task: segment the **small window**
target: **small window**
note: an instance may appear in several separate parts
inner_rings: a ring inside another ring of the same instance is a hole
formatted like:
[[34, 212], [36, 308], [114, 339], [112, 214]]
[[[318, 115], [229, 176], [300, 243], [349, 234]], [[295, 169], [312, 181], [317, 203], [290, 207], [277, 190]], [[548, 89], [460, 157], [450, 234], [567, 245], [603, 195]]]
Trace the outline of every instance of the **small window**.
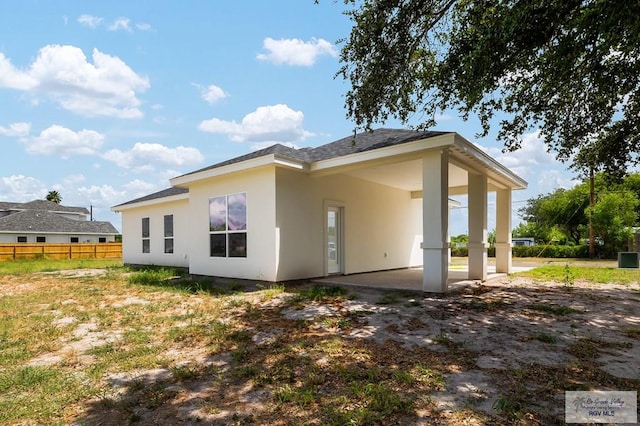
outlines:
[[142, 253], [150, 253], [150, 220], [147, 216], [146, 218], [142, 218], [141, 224], [142, 230], [141, 234], [142, 236]]
[[174, 243], [173, 238], [174, 234], [173, 227], [173, 215], [164, 215], [164, 235], [165, 239], [164, 244], [164, 253], [170, 254], [174, 252]]
[[247, 257], [247, 198], [246, 193], [237, 193], [224, 196], [214, 197], [209, 200], [209, 221], [210, 243], [210, 257]]
[[27, 243], [27, 237], [25, 236], [18, 236], [17, 238], [17, 242], [20, 243]]
[[70, 242], [73, 243], [79, 243], [79, 237], [70, 237]]
[[46, 243], [46, 237], [44, 236], [37, 236], [36, 238], [36, 242], [39, 243]]
[[99, 237], [99, 243], [106, 243], [107, 241], [106, 237]]
[[168, 238], [164, 240], [164, 252], [167, 254], [172, 254], [174, 251], [173, 243], [173, 239], [172, 238]]
[[150, 220], [147, 216], [146, 218], [142, 218], [142, 238], [149, 238], [150, 236]]

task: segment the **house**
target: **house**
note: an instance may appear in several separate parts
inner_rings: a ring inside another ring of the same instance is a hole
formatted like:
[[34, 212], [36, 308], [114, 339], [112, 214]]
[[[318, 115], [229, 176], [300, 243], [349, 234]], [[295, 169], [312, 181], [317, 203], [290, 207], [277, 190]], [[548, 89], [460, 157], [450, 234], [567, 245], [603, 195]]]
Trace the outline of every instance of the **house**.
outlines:
[[512, 237], [512, 242], [514, 246], [534, 246], [535, 244], [535, 238], [533, 237]]
[[46, 200], [35, 200], [26, 203], [6, 202], [0, 202], [0, 243], [56, 243], [111, 242], [115, 241], [115, 236], [119, 234], [118, 230], [109, 222], [87, 220], [90, 211], [83, 207], [73, 207], [60, 205]]
[[449, 251], [448, 213], [449, 196], [468, 194], [469, 228], [469, 278], [484, 280], [487, 276], [487, 193], [496, 192], [496, 272], [511, 272], [511, 191], [526, 188], [526, 182], [457, 133], [392, 129], [378, 129], [350, 136], [315, 148], [294, 149], [279, 144], [170, 179], [171, 188], [115, 206], [111, 210], [122, 213], [123, 233], [123, 259], [126, 264], [187, 267], [192, 274], [274, 282], [317, 277], [423, 266], [423, 291], [442, 292], [447, 290]]

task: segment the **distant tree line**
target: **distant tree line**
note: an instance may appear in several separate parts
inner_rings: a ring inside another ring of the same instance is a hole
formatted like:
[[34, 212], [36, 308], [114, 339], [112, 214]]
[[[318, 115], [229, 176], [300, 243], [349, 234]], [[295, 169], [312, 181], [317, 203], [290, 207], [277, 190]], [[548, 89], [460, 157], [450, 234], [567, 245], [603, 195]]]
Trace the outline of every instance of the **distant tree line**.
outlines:
[[[519, 215], [524, 221], [513, 229], [512, 234], [514, 238], [534, 237], [536, 245], [532, 247], [513, 247], [513, 256], [574, 257], [589, 257], [589, 226], [593, 225], [595, 240], [595, 256], [605, 258], [615, 258], [618, 251], [627, 251], [629, 242], [640, 229], [640, 173], [633, 173], [619, 180], [613, 180], [609, 174], [597, 173], [594, 180], [595, 193], [594, 206], [590, 205], [590, 190], [588, 179], [570, 189], [559, 188], [550, 193], [529, 199], [524, 207], [519, 210]], [[451, 236], [452, 256], [467, 256], [468, 235]], [[489, 257], [494, 255], [495, 229], [488, 233]]]
[[575, 246], [588, 244], [590, 222], [594, 229], [596, 254], [600, 257], [615, 257], [618, 251], [626, 251], [629, 240], [634, 235], [640, 213], [640, 174], [636, 173], [628, 175], [621, 180], [613, 181], [601, 172], [595, 175], [595, 195], [594, 206], [590, 205], [589, 181], [585, 181], [570, 189], [558, 189], [548, 194], [529, 199], [526, 205], [518, 212], [524, 221], [513, 230], [513, 237], [534, 237], [537, 244], [547, 244]]

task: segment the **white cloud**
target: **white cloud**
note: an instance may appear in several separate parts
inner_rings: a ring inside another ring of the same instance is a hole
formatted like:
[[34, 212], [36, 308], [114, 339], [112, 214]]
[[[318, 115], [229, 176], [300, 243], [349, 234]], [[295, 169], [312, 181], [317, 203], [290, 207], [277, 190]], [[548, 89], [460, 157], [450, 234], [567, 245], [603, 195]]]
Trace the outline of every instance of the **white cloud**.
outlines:
[[146, 195], [154, 192], [158, 190], [157, 184], [150, 183], [139, 179], [136, 179], [130, 182], [129, 182], [123, 186], [125, 190], [129, 193], [133, 195], [133, 198], [140, 196]]
[[277, 65], [285, 64], [295, 66], [310, 66], [314, 65], [318, 57], [325, 55], [336, 57], [338, 53], [333, 44], [323, 39], [318, 39], [314, 38], [308, 42], [297, 39], [285, 39], [275, 40], [271, 38], [266, 38], [263, 42], [263, 46], [267, 53], [262, 53], [257, 55], [258, 59], [270, 62]]
[[104, 136], [96, 131], [88, 130], [83, 130], [76, 132], [64, 127], [57, 125], [53, 125], [41, 132], [39, 136], [23, 140], [28, 153], [44, 155], [58, 155], [65, 159], [75, 155], [96, 155], [104, 141]]
[[10, 61], [0, 52], [0, 87], [5, 87], [20, 90], [28, 90], [32, 89], [37, 85], [37, 81], [27, 73], [22, 72], [14, 67]]
[[150, 24], [146, 23], [138, 23], [134, 26], [136, 26], [136, 28], [142, 31], [150, 31], [152, 30], [152, 26]]
[[123, 17], [118, 17], [110, 26], [109, 24], [108, 30], [111, 31], [125, 30], [126, 31], [132, 31], [130, 25], [131, 22], [129, 18]]
[[556, 160], [554, 155], [548, 152], [545, 144], [538, 132], [534, 132], [523, 135], [521, 147], [517, 151], [503, 153], [500, 148], [490, 147], [492, 148], [479, 147], [484, 150], [499, 162], [513, 171], [524, 178], [538, 176], [541, 167], [549, 167], [566, 169], [566, 166]]
[[0, 177], [0, 199], [4, 201], [21, 202], [30, 201], [36, 199], [43, 199], [46, 195], [48, 191], [45, 185], [40, 181], [33, 177], [21, 175], [13, 175], [5, 177]]
[[50, 96], [66, 109], [85, 116], [110, 116], [124, 118], [140, 118], [143, 114], [139, 107], [141, 103], [136, 93], [146, 91], [150, 86], [148, 79], [137, 74], [119, 58], [103, 53], [96, 49], [92, 52], [93, 63], [89, 63], [82, 50], [73, 46], [48, 45], [40, 49], [38, 56], [27, 71], [19, 71], [0, 53], [0, 86], [29, 91], [35, 94], [42, 93]]
[[30, 132], [31, 124], [24, 122], [19, 122], [8, 125], [9, 127], [0, 126], [0, 135], [12, 137], [24, 137], [28, 136]]
[[94, 48], [92, 55], [93, 64], [89, 63], [81, 49], [71, 46], [50, 45], [41, 49], [37, 59], [32, 65], [29, 74], [38, 81], [38, 88], [54, 96], [64, 108], [83, 115], [93, 116], [98, 115], [114, 116], [124, 118], [134, 118], [141, 117], [142, 113], [139, 109], [140, 102], [135, 95], [137, 91], [143, 92], [150, 87], [148, 79], [138, 75], [118, 57], [105, 54]]
[[175, 148], [170, 148], [160, 144], [154, 143], [136, 143], [131, 150], [125, 151], [114, 149], [103, 154], [103, 158], [116, 164], [121, 167], [139, 172], [152, 171], [156, 166], [169, 167], [178, 167], [191, 166], [202, 162], [204, 158], [198, 149], [189, 147], [179, 146]]
[[96, 28], [100, 26], [103, 20], [103, 18], [98, 17], [86, 14], [83, 14], [78, 17], [77, 21], [80, 25], [91, 28]]
[[238, 142], [250, 141], [255, 142], [270, 142], [289, 143], [303, 140], [313, 134], [303, 129], [304, 114], [300, 111], [295, 111], [283, 104], [276, 105], [259, 107], [253, 112], [246, 115], [240, 123], [233, 121], [226, 121], [215, 118], [203, 121], [199, 124], [199, 129], [205, 132], [225, 134], [232, 140]]
[[201, 90], [201, 98], [210, 104], [213, 104], [219, 100], [224, 98], [228, 96], [223, 89], [215, 85], [210, 85], [205, 88], [197, 84], [193, 85]]
[[80, 173], [76, 174], [73, 174], [66, 176], [63, 180], [64, 185], [69, 185], [74, 186], [79, 184], [85, 181], [85, 179], [86, 179], [84, 175]]

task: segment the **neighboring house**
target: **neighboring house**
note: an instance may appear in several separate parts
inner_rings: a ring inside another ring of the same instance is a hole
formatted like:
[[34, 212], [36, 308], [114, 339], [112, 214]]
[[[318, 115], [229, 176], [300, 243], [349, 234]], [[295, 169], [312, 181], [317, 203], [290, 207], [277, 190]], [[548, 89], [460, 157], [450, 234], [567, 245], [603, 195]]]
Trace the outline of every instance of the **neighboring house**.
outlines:
[[171, 179], [171, 188], [115, 206], [111, 210], [122, 213], [124, 262], [128, 264], [186, 266], [192, 274], [276, 282], [324, 276], [423, 266], [423, 290], [433, 292], [447, 291], [449, 248], [449, 196], [468, 194], [469, 228], [469, 278], [484, 280], [487, 276], [487, 193], [496, 191], [496, 267], [498, 272], [511, 272], [511, 191], [526, 188], [525, 181], [456, 133], [379, 129], [347, 137], [316, 148], [293, 149], [279, 144]]
[[115, 236], [120, 232], [109, 222], [87, 220], [90, 211], [83, 207], [72, 207], [60, 205], [46, 200], [35, 200], [27, 203], [0, 202], [0, 243], [58, 243], [111, 242], [115, 241]]
[[534, 246], [535, 244], [535, 238], [533, 237], [512, 237], [512, 242], [514, 246]]

